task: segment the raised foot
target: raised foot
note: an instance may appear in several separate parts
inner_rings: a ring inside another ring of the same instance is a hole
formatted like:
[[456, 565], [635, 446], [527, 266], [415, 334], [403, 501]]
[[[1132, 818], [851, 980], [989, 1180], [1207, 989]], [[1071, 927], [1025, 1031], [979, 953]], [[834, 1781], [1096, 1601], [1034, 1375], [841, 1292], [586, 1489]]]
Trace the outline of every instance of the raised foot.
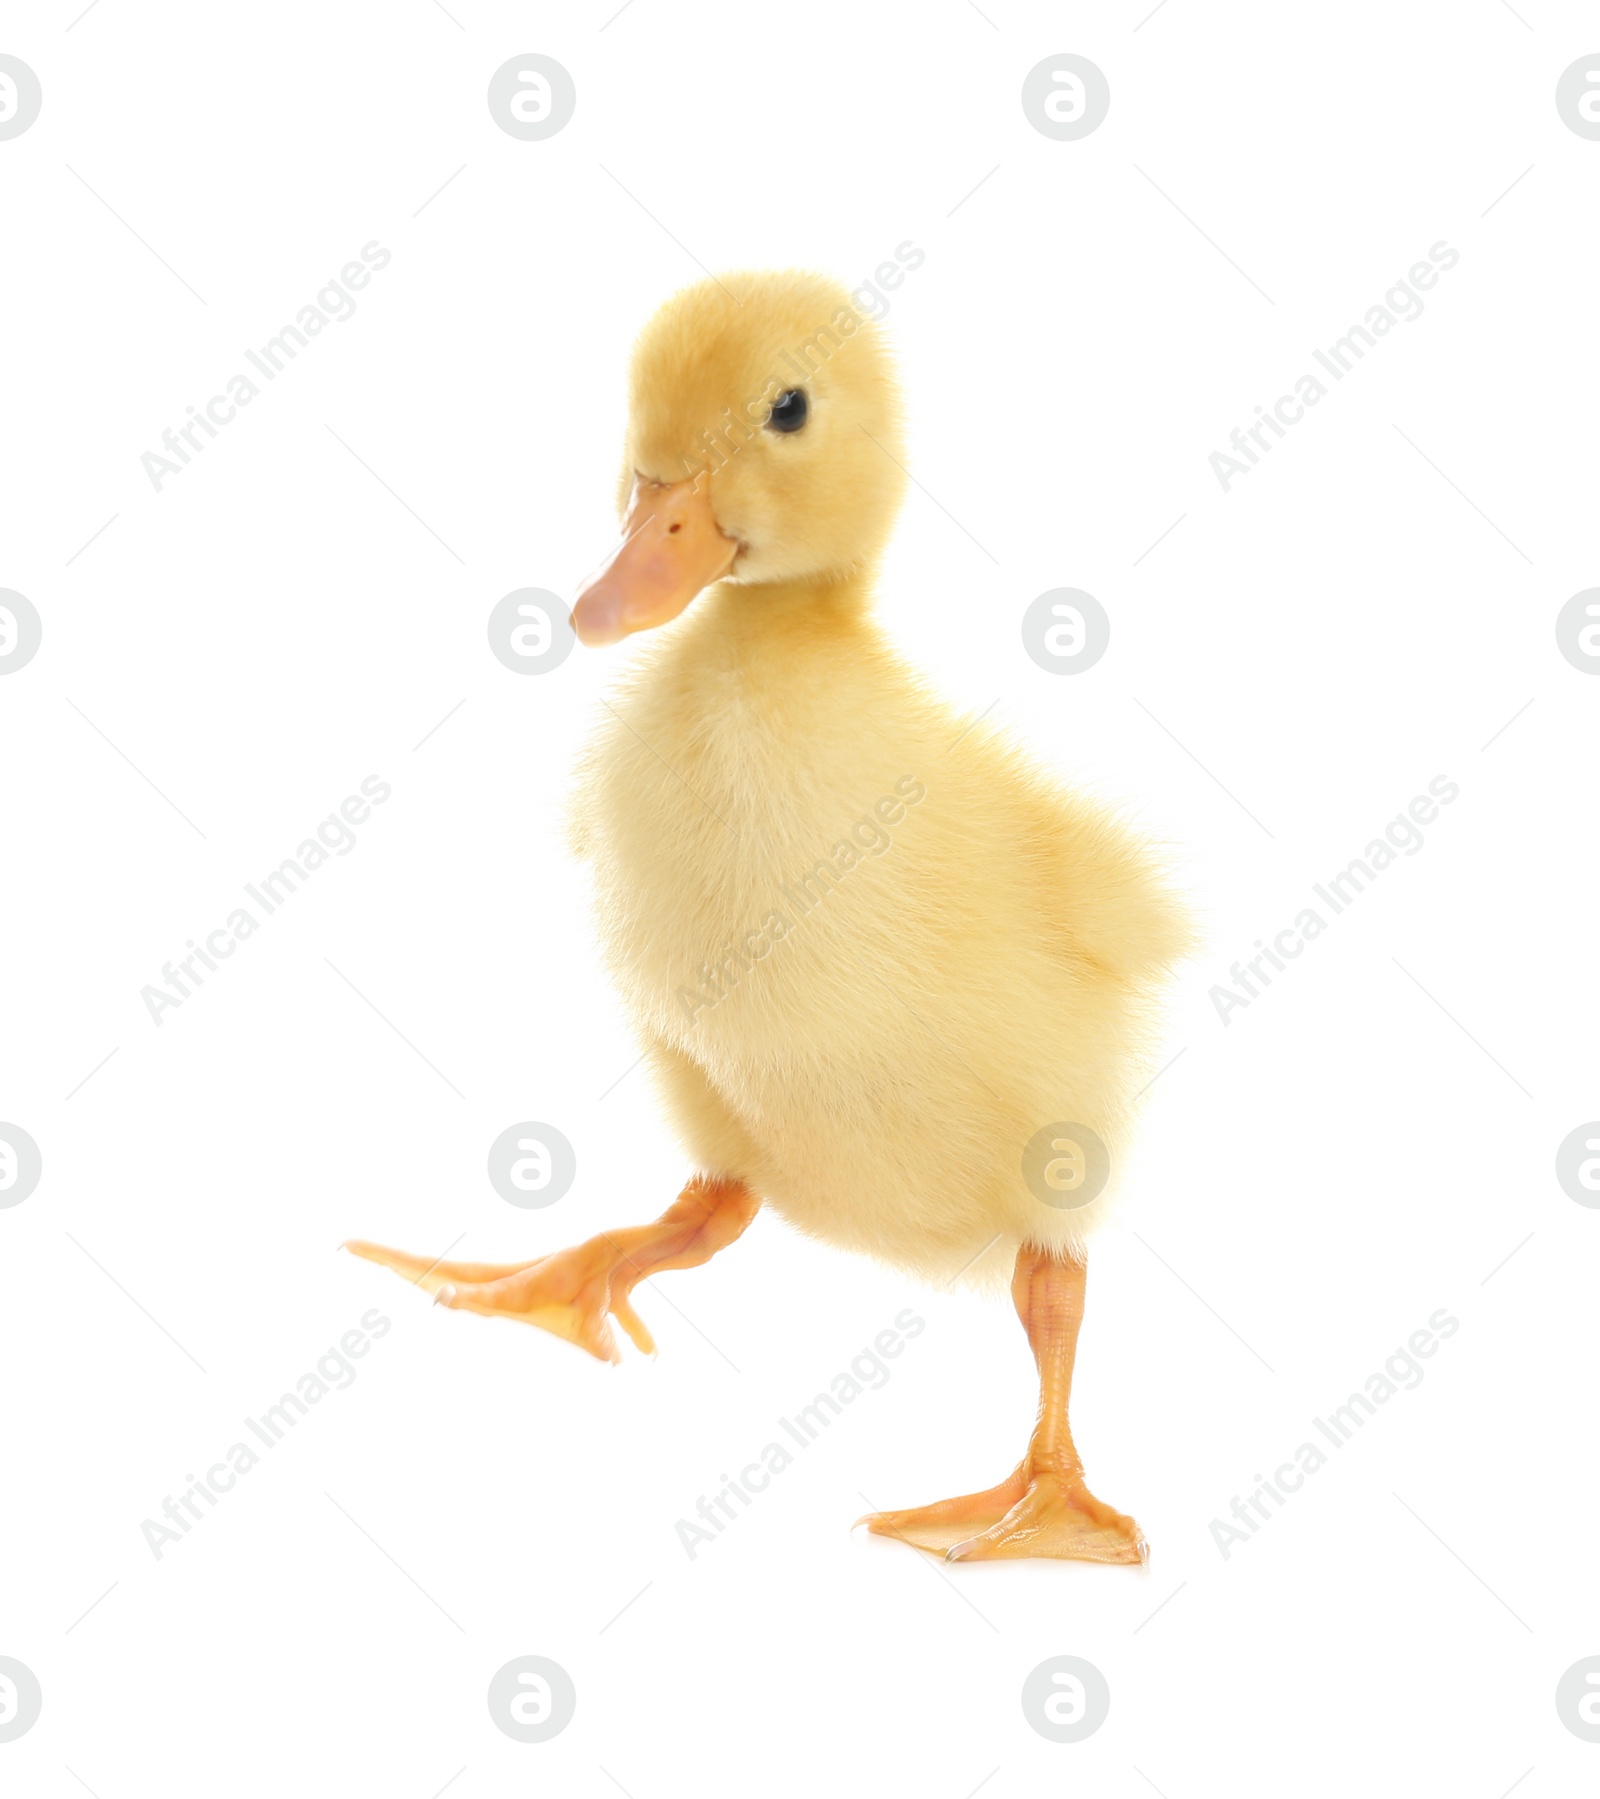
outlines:
[[1034, 1558], [1073, 1559], [1115, 1564], [1139, 1564], [1148, 1560], [1148, 1547], [1136, 1523], [1094, 1497], [1079, 1477], [1019, 1470], [1006, 1481], [988, 1491], [909, 1510], [869, 1514], [864, 1521], [873, 1533], [890, 1536], [953, 1561]]
[[504, 1265], [437, 1261], [355, 1239], [343, 1245], [351, 1253], [389, 1268], [433, 1295], [437, 1304], [486, 1316], [508, 1318], [544, 1329], [608, 1362], [619, 1363], [622, 1357], [609, 1321], [613, 1316], [638, 1348], [653, 1355], [656, 1347], [647, 1328], [634, 1312], [628, 1297], [636, 1275], [625, 1257], [600, 1237], [587, 1243], [525, 1263]]

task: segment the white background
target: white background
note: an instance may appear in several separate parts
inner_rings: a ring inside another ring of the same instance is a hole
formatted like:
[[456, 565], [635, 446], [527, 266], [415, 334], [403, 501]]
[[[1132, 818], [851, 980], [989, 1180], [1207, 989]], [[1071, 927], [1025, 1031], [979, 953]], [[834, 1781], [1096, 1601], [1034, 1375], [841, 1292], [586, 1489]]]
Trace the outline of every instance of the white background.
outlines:
[[[0, 1112], [42, 1145], [40, 1188], [0, 1219], [6, 1485], [0, 1647], [40, 1676], [45, 1713], [0, 1759], [14, 1793], [574, 1793], [1145, 1793], [1592, 1793], [1600, 1754], [1560, 1725], [1554, 1683], [1600, 1644], [1593, 1406], [1600, 1218], [1557, 1187], [1555, 1146], [1598, 1111], [1592, 1037], [1596, 683], [1557, 655], [1555, 612], [1596, 577], [1595, 144], [1560, 123], [1554, 82], [1600, 33], [1578, 0], [1298, 7], [1201, 1], [821, 7], [492, 0], [258, 8], [14, 0], [0, 38], [43, 82], [39, 122], [0, 148], [5, 354], [0, 580], [39, 608], [44, 648], [0, 689], [6, 907]], [[662, 1353], [611, 1370], [540, 1333], [448, 1314], [334, 1246], [350, 1234], [486, 1259], [520, 1259], [663, 1210], [685, 1174], [596, 959], [584, 883], [559, 834], [569, 766], [628, 647], [522, 679], [488, 654], [486, 613], [514, 586], [570, 592], [608, 546], [629, 337], [659, 299], [706, 268], [814, 265], [854, 283], [908, 239], [927, 252], [887, 315], [907, 389], [914, 488], [882, 578], [885, 625], [939, 686], [1173, 844], [1208, 937], [1179, 988], [1120, 1223], [1095, 1240], [1075, 1418], [1094, 1487], [1149, 1533], [1148, 1570], [1023, 1562], [955, 1569], [847, 1528], [857, 1514], [989, 1485], [1018, 1457], [1036, 1390], [1010, 1309], [821, 1250], [766, 1215], [724, 1257], [640, 1291]], [[908, 1304], [928, 1326], [872, 1392], [691, 1563], [673, 1528]], [[139, 992], [372, 773], [394, 793], [315, 879], [158, 1029]], [[335, 1393], [158, 1563], [139, 1528], [373, 1305], [394, 1327]], [[1207, 991], [1442, 773], [1461, 796], [1266, 994], [1223, 1026]], [[1206, 462], [1441, 239], [1460, 264], [1251, 475], [1224, 494]], [[1460, 1332], [1301, 1493], [1225, 1561], [1209, 1527], [1442, 1305]], [[138, 462], [374, 238], [393, 263], [183, 474], [155, 493]], [[579, 1157], [573, 1191], [547, 1211], [513, 1211], [484, 1177], [489, 1141], [527, 1118], [558, 1124]], [[1113, 620], [1105, 661], [1064, 679], [1026, 659], [1017, 624], [1030, 599], [1061, 584], [1095, 593]], [[527, 1652], [559, 1660], [578, 1685], [576, 1721], [542, 1747], [512, 1743], [485, 1709], [489, 1676]], [[489, 74], [523, 50], [559, 58], [578, 84], [573, 123], [545, 143], [506, 136], [484, 104]], [[1091, 1659], [1111, 1683], [1110, 1720], [1081, 1745], [1047, 1743], [1018, 1704], [1025, 1674], [1057, 1653]], [[1068, 49], [1107, 72], [1110, 118], [1080, 143], [1051, 142], [1022, 116], [1023, 75]]]

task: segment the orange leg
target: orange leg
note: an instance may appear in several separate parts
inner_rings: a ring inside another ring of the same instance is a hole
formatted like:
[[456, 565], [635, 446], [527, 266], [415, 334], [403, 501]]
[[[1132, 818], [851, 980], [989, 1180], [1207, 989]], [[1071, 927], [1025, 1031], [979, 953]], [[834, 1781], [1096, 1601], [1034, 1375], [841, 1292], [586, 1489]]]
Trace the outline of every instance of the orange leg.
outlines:
[[435, 1303], [485, 1316], [517, 1319], [551, 1331], [605, 1361], [620, 1362], [621, 1356], [609, 1319], [614, 1316], [637, 1347], [653, 1355], [655, 1343], [629, 1302], [633, 1286], [653, 1273], [699, 1265], [743, 1234], [761, 1203], [742, 1182], [696, 1176], [660, 1220], [648, 1225], [604, 1232], [578, 1246], [517, 1265], [437, 1262], [363, 1241], [349, 1241], [343, 1246], [353, 1253], [391, 1268], [435, 1296]]
[[1077, 1340], [1083, 1315], [1086, 1265], [1024, 1245], [1018, 1252], [1012, 1294], [1039, 1368], [1041, 1391], [1037, 1421], [1024, 1459], [1005, 1481], [986, 1491], [910, 1510], [869, 1514], [868, 1529], [959, 1560], [1043, 1557], [1139, 1564], [1149, 1553], [1138, 1525], [1089, 1493], [1071, 1432], [1068, 1411]]

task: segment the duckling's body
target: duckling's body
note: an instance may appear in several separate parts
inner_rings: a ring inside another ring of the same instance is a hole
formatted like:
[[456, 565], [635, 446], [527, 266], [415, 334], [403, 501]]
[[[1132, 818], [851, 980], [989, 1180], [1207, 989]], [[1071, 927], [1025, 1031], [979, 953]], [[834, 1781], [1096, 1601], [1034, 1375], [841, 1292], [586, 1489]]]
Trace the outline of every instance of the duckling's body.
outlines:
[[870, 1528], [959, 1560], [1038, 1555], [1133, 1563], [1146, 1553], [1138, 1526], [1088, 1491], [1069, 1427], [1068, 1402], [1085, 1290], [1084, 1237], [1108, 1205], [1134, 1099], [1146, 1079], [1148, 1005], [1188, 932], [1147, 851], [1106, 812], [1066, 792], [991, 734], [954, 716], [896, 659], [868, 618], [875, 564], [903, 493], [898, 392], [882, 341], [835, 284], [807, 275], [756, 275], [702, 283], [667, 302], [635, 349], [623, 486], [625, 540], [579, 597], [572, 620], [586, 645], [656, 629], [591, 747], [574, 808], [574, 840], [594, 864], [601, 942], [697, 1173], [662, 1218], [520, 1265], [437, 1263], [365, 1243], [350, 1247], [403, 1273], [451, 1308], [531, 1322], [614, 1361], [613, 1318], [640, 1348], [653, 1347], [629, 1296], [646, 1275], [697, 1264], [736, 1241], [765, 1200], [807, 1234], [942, 1280], [1013, 1272], [1011, 1290], [1041, 1374], [1039, 1419], [1022, 1463], [996, 1488], [908, 1511], [872, 1515]]
[[915, 680], [863, 614], [862, 594], [844, 589], [718, 587], [649, 644], [594, 743], [575, 813], [579, 847], [593, 859], [607, 959], [685, 1143], [699, 1167], [739, 1177], [808, 1235], [938, 1278], [1007, 1273], [1020, 1243], [1076, 1254], [1105, 1200], [1080, 1208], [1041, 1206], [1023, 1177], [1023, 1148], [1044, 1125], [1070, 1120], [1099, 1134], [1117, 1166], [1131, 1095], [1142, 1082], [1149, 990], [1182, 945], [1184, 925], [1142, 849], [1103, 812], [1062, 792], [981, 727], [970, 729]]

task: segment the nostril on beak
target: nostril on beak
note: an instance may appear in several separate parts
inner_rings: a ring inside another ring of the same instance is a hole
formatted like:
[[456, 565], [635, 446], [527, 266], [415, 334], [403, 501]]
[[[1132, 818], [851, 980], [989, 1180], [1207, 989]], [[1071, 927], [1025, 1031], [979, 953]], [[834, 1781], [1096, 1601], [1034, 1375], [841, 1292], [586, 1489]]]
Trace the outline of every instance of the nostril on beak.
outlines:
[[682, 527], [681, 523], [674, 523], [669, 528], [668, 534], [675, 534], [681, 531]]

